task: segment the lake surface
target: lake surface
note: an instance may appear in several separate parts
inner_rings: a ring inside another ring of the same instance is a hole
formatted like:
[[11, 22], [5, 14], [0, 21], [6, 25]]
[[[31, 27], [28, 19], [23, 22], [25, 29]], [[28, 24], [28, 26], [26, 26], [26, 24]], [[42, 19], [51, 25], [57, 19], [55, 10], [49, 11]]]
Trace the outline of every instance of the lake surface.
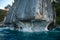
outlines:
[[36, 32], [23, 32], [15, 30], [5, 29], [0, 29], [0, 40], [60, 40], [60, 31], [56, 30], [50, 31]]

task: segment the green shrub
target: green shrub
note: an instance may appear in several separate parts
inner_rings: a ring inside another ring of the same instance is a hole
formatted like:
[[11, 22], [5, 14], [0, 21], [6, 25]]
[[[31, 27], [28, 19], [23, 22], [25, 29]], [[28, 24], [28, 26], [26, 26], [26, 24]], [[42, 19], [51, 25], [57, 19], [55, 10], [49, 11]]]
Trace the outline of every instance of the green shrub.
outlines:
[[5, 17], [6, 11], [1, 9], [0, 10], [0, 22], [3, 21], [4, 17]]
[[52, 5], [53, 3], [53, 7], [55, 7], [56, 11], [56, 23], [59, 24], [60, 24], [60, 3], [54, 3], [53, 1]]

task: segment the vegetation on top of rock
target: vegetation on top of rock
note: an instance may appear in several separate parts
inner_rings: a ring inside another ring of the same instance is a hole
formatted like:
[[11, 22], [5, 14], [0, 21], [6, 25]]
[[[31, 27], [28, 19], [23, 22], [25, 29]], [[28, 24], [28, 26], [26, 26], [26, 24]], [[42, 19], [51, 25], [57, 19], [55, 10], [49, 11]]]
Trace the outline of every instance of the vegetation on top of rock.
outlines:
[[0, 22], [3, 21], [4, 18], [7, 12], [8, 11], [4, 10], [0, 9]]
[[60, 25], [60, 3], [56, 3], [54, 2], [52, 3], [56, 10], [56, 23]]

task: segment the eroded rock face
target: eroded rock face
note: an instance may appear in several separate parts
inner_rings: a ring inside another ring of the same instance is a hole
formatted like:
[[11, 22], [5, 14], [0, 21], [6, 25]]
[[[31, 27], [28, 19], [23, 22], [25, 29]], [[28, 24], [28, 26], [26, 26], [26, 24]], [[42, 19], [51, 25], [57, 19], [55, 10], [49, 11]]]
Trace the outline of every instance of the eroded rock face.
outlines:
[[[7, 23], [7, 26], [9, 22], [9, 23], [14, 25], [14, 24], [17, 25], [19, 27], [24, 30], [24, 28], [29, 29], [31, 28], [31, 30], [33, 29], [33, 30], [39, 30], [40, 29], [40, 30], [43, 30], [44, 29], [45, 30], [45, 26], [47, 28], [48, 24], [52, 21], [53, 21], [53, 9], [52, 8], [51, 0], [17, 0], [17, 1], [15, 1], [15, 4], [11, 8], [3, 23], [4, 22], [6, 24]], [[34, 27], [36, 25], [36, 27]], [[28, 26], [28, 27], [25, 27]], [[28, 22], [27, 21], [28, 21]], [[38, 22], [39, 21], [39, 22]], [[26, 22], [27, 22], [27, 23]], [[26, 25], [25, 25], [26, 24]], [[29, 24], [29, 25], [28, 24]], [[31, 25], [30, 25], [31, 24]], [[20, 27], [21, 26], [21, 27]], [[41, 29], [42, 28], [42, 29]]]

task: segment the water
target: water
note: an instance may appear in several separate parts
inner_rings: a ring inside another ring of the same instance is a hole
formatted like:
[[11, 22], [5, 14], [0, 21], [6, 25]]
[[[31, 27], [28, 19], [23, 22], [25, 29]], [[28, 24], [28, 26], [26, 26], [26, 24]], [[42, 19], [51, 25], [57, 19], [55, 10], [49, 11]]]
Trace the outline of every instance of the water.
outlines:
[[[48, 31], [36, 32], [25, 32], [14, 30], [7, 29], [1, 28], [0, 31], [0, 40], [60, 40], [60, 30], [58, 31], [57, 32], [58, 28], [57, 30]], [[2, 30], [1, 31], [1, 29], [2, 29]]]

